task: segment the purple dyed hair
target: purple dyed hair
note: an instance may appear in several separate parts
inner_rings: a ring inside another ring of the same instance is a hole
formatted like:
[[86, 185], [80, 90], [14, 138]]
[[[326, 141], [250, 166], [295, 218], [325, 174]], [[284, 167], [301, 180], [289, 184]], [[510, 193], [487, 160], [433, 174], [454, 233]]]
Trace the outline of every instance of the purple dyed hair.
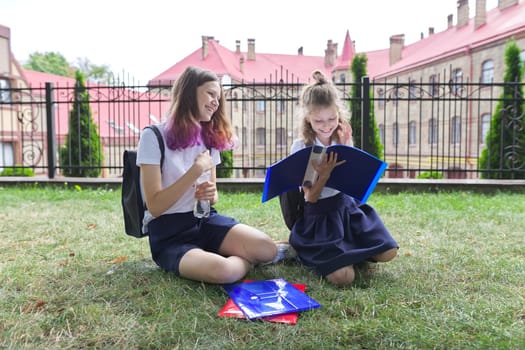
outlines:
[[218, 110], [212, 115], [210, 122], [200, 122], [193, 117], [198, 114], [197, 95], [197, 88], [202, 85], [208, 82], [213, 81], [219, 82], [217, 75], [210, 71], [191, 66], [186, 69], [174, 83], [171, 94], [171, 103], [168, 112], [168, 120], [166, 124], [166, 141], [168, 148], [174, 150], [183, 149], [191, 146], [203, 144], [208, 148], [214, 148], [220, 151], [231, 149], [234, 145], [234, 141], [230, 123], [226, 116], [224, 95], [221, 93]]

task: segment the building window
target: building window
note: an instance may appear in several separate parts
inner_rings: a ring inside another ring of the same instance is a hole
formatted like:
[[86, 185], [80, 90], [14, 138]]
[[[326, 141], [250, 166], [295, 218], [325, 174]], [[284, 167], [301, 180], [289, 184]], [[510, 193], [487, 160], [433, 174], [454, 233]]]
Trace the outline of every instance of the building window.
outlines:
[[397, 106], [400, 95], [399, 87], [396, 85], [392, 90], [391, 95], [392, 101], [394, 106]]
[[279, 100], [277, 101], [276, 102], [276, 113], [281, 114], [285, 111], [285, 101], [283, 100]]
[[451, 144], [458, 145], [461, 141], [461, 122], [460, 117], [456, 116], [452, 118], [451, 123], [451, 140], [450, 138]]
[[438, 128], [437, 121], [433, 118], [429, 120], [428, 139], [428, 143], [431, 145], [439, 143], [438, 142]]
[[490, 126], [491, 115], [488, 113], [486, 113], [481, 116], [480, 141], [480, 144], [485, 144], [486, 139]]
[[439, 95], [439, 84], [438, 79], [436, 75], [431, 75], [429, 79], [429, 96], [431, 97], [435, 97]]
[[0, 78], [0, 102], [12, 102], [10, 88], [11, 90], [10, 82], [9, 80], [4, 78]]
[[379, 89], [377, 93], [378, 97], [377, 100], [377, 104], [378, 108], [383, 109], [385, 106], [385, 92], [383, 89]]
[[242, 127], [242, 133], [241, 138], [242, 146], [245, 147], [247, 146], [247, 129], [246, 127]]
[[121, 126], [117, 124], [112, 120], [109, 120], [107, 121], [110, 127], [118, 134], [122, 134], [124, 132], [124, 128]]
[[396, 145], [398, 144], [398, 125], [397, 123], [393, 123], [393, 136], [392, 134], [393, 140], [393, 144]]
[[276, 146], [281, 147], [285, 145], [286, 145], [286, 132], [285, 128], [276, 128], [275, 133]]
[[340, 83], [345, 83], [346, 81], [346, 77], [344, 73], [343, 73], [341, 74], [340, 75]]
[[453, 71], [450, 87], [450, 90], [451, 94], [456, 95], [460, 95], [462, 87], [461, 86], [463, 77], [462, 72], [462, 70], [458, 68]]
[[0, 142], [0, 171], [4, 169], [6, 167], [13, 167], [14, 165], [14, 153], [13, 144], [11, 143], [4, 142]]
[[409, 98], [411, 99], [415, 99], [418, 97], [417, 94], [417, 89], [416, 82], [415, 80], [411, 80], [409, 83]]
[[238, 94], [235, 90], [235, 92], [233, 92], [233, 107], [234, 111], [238, 111], [238, 106], [239, 108], [238, 104], [239, 100], [238, 102]]
[[380, 141], [382, 144], [383, 146], [385, 143], [385, 129], [384, 124], [379, 124], [378, 127], [379, 131]]
[[256, 129], [256, 145], [259, 146], [265, 146], [266, 144], [266, 129], [262, 127], [260, 127]]
[[492, 83], [494, 78], [494, 62], [491, 60], [486, 60], [482, 65], [481, 79], [481, 83], [488, 84], [488, 83]]
[[256, 112], [264, 112], [265, 110], [265, 105], [266, 101], [264, 100], [257, 100], [256, 103]]
[[410, 121], [409, 124], [409, 145], [415, 145], [416, 143], [417, 138], [416, 129], [416, 122], [414, 121]]

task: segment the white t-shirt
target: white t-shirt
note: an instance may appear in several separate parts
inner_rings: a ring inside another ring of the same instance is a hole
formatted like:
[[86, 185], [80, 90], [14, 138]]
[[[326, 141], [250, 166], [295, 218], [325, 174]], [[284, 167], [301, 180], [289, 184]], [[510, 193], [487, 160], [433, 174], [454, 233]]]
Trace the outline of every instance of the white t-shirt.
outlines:
[[[165, 148], [165, 155], [162, 169], [161, 184], [162, 188], [166, 188], [175, 182], [193, 165], [195, 158], [207, 148], [203, 145], [192, 146], [181, 150], [172, 150], [167, 147], [164, 128], [166, 123], [162, 123], [157, 125], [163, 136]], [[137, 155], [137, 165], [148, 164], [159, 165], [161, 156], [158, 142], [155, 133], [150, 128], [146, 128], [142, 131], [138, 146]], [[179, 213], [192, 211], [194, 204], [194, 193], [195, 189], [192, 187], [185, 192], [178, 201], [166, 210], [163, 214]], [[214, 164], [217, 165], [221, 162], [219, 150], [211, 149], [211, 154]], [[143, 224], [146, 225], [154, 218], [148, 210], [146, 210]], [[143, 194], [142, 183], [141, 185], [141, 190]]]
[[[337, 190], [330, 187], [324, 186], [320, 194], [319, 199], [331, 197], [337, 195], [340, 191]], [[306, 147], [304, 140], [300, 139], [296, 139], [293, 143], [291, 147], [291, 152], [292, 154]], [[317, 145], [325, 147], [316, 137], [315, 144], [316, 145]], [[336, 143], [332, 143], [332, 145], [334, 144]]]

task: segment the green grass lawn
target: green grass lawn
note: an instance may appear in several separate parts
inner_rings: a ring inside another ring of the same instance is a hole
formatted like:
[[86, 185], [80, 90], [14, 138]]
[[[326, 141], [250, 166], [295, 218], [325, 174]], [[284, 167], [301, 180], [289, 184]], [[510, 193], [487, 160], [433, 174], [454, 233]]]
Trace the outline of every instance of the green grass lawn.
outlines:
[[[157, 268], [150, 258], [147, 239], [137, 239], [124, 235], [119, 191], [84, 189], [14, 187], [0, 189], [0, 348], [5, 349], [365, 349], [525, 349], [525, 194], [500, 193], [490, 195], [464, 192], [432, 193], [373, 194], [368, 202], [376, 208], [400, 246], [399, 257], [389, 263], [376, 265], [372, 270], [359, 274], [353, 286], [345, 289], [335, 288], [292, 261], [256, 268], [246, 276], [251, 279], [284, 278], [290, 282], [305, 283], [309, 295], [322, 304], [321, 308], [301, 313], [297, 324], [292, 325], [218, 317], [217, 313], [229, 297], [220, 286], [203, 284], [178, 278]], [[218, 210], [266, 232], [277, 240], [287, 239], [288, 233], [281, 217], [277, 198], [261, 204], [261, 193], [221, 193]]]

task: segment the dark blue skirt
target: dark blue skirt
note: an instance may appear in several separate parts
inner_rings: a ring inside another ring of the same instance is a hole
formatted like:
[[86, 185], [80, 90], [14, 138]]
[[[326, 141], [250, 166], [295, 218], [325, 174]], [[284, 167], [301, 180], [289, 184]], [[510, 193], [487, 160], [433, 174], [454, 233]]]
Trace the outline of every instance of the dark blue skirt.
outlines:
[[314, 269], [320, 276], [325, 276], [343, 267], [366, 261], [377, 255], [393, 248], [398, 248], [398, 245], [389, 232], [376, 212], [371, 206], [359, 202], [344, 194], [340, 193], [338, 195], [320, 200], [315, 203], [305, 203], [304, 216], [298, 219], [291, 231], [290, 242], [297, 252], [299, 261], [307, 267]]

